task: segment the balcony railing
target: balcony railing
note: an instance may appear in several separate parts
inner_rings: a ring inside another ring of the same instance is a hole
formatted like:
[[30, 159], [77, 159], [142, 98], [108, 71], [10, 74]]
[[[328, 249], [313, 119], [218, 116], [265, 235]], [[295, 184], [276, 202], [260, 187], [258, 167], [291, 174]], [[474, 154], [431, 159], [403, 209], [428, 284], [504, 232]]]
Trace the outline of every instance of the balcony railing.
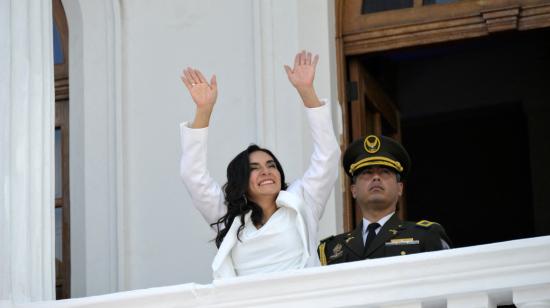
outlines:
[[84, 307], [96, 308], [111, 307], [156, 307], [355, 307], [430, 308], [434, 307], [465, 308], [493, 307], [513, 304], [521, 308], [550, 308], [550, 236], [519, 240], [441, 251], [357, 262], [317, 268], [215, 281], [210, 285], [188, 284], [123, 292], [93, 297], [36, 303], [17, 307], [47, 308]]

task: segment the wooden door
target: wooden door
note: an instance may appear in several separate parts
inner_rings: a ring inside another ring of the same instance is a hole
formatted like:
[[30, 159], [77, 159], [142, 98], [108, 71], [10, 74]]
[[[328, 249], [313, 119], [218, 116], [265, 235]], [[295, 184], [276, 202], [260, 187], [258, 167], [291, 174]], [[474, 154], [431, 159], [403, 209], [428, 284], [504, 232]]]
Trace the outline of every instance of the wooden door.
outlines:
[[[400, 123], [400, 118], [399, 111], [396, 105], [373, 77], [369, 73], [359, 57], [348, 57], [347, 64], [348, 80], [346, 83], [347, 109], [349, 125], [347, 125], [347, 139], [350, 143], [354, 140], [370, 134], [383, 135], [393, 138], [399, 141], [401, 140]], [[355, 205], [349, 189], [346, 188], [344, 196], [344, 227], [346, 231], [352, 230], [363, 217], [360, 211]], [[403, 219], [406, 213], [404, 198], [403, 196], [399, 202], [399, 215]], [[347, 188], [352, 183], [348, 177], [345, 184]]]

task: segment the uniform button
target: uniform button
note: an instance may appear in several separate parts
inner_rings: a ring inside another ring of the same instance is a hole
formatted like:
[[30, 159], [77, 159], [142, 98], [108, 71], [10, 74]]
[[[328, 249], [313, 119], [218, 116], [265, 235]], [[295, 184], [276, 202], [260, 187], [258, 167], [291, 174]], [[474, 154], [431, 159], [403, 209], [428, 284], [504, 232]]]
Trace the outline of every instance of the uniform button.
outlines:
[[406, 255], [406, 252], [405, 251], [401, 251], [400, 254], [402, 255]]

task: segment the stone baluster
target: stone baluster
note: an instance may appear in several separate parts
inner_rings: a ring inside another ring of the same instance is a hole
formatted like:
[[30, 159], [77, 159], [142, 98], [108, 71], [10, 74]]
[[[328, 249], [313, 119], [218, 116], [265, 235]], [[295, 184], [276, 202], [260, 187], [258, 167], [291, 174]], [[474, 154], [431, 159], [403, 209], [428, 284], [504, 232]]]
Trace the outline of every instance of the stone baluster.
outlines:
[[466, 294], [458, 296], [452, 296], [447, 299], [447, 308], [495, 308], [497, 307], [493, 300], [489, 296], [487, 293], [480, 293]]
[[519, 308], [550, 308], [550, 284], [546, 284], [541, 286], [530, 287], [520, 288], [513, 291], [513, 301], [515, 305]]

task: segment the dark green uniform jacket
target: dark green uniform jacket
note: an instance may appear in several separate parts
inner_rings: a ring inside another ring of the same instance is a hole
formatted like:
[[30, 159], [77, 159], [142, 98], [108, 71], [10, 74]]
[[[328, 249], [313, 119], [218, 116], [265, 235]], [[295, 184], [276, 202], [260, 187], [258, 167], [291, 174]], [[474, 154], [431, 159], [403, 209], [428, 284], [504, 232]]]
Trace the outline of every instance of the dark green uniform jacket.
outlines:
[[365, 251], [362, 233], [363, 228], [362, 222], [351, 232], [341, 234], [322, 240], [318, 248], [319, 257], [322, 265], [356, 261], [367, 259], [401, 255], [430, 251], [440, 250], [451, 244], [442, 226], [436, 223], [423, 220], [417, 223], [400, 220], [395, 213], [383, 226], [369, 247]]

